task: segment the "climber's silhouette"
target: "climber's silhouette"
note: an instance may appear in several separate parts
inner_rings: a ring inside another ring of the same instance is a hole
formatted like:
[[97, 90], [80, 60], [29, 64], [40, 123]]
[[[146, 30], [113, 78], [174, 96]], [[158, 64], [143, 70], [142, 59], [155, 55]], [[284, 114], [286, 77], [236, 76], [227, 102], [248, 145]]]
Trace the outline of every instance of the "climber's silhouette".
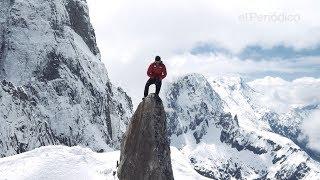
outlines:
[[156, 88], [156, 95], [159, 95], [160, 89], [161, 89], [162, 81], [166, 76], [167, 75], [166, 68], [162, 61], [161, 60], [160, 56], [156, 56], [155, 59], [155, 61], [151, 64], [150, 65], [147, 72], [147, 75], [150, 77], [145, 86], [144, 93], [144, 97], [146, 97], [148, 95], [149, 87], [151, 84], [155, 84]]

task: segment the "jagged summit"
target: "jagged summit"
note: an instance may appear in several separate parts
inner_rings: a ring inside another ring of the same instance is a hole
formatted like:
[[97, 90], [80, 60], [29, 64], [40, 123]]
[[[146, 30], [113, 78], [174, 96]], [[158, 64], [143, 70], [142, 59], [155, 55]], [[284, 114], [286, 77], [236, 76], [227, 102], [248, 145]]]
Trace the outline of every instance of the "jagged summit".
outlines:
[[166, 134], [166, 116], [162, 102], [160, 98], [154, 94], [149, 94], [139, 105], [133, 116], [122, 141], [121, 146], [121, 152], [120, 163], [118, 171], [118, 176], [120, 180], [145, 180], [149, 179], [156, 180], [172, 180], [173, 176], [170, 153], [170, 142]]

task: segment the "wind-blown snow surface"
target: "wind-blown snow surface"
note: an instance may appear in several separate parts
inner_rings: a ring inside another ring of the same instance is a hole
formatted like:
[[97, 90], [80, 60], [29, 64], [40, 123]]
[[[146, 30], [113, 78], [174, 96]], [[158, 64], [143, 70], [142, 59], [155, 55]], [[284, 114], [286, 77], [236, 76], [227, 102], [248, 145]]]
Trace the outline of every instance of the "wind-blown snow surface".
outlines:
[[[113, 172], [116, 171], [116, 165], [121, 153], [118, 151], [99, 153], [94, 152], [90, 149], [78, 146], [71, 147], [63, 146], [44, 146], [25, 153], [3, 158], [0, 159], [0, 175], [1, 179], [30, 180], [44, 180], [42, 179], [51, 180], [115, 180], [117, 176], [113, 176]], [[171, 146], [171, 151], [173, 171], [175, 179], [192, 180], [204, 180], [208, 179], [198, 174], [193, 168], [189, 161], [175, 148]]]
[[302, 149], [292, 141], [281, 134], [273, 130], [269, 121], [263, 119], [264, 115], [270, 111], [256, 101], [261, 95], [245, 83], [241, 78], [231, 77], [224, 77], [212, 78], [208, 81], [204, 76], [197, 74], [191, 74], [181, 77], [167, 86], [163, 94], [168, 120], [169, 135], [171, 136], [171, 145], [177, 147], [190, 161], [198, 172], [207, 177], [221, 179], [228, 179], [232, 178], [241, 179], [265, 178], [276, 179], [313, 179], [319, 179], [320, 163], [314, 160]]
[[132, 114], [132, 101], [123, 90], [112, 85], [107, 75], [107, 71], [104, 65], [100, 60], [99, 50], [97, 46], [94, 31], [90, 22], [86, 0], [16, 0], [12, 1], [6, 0], [0, 0], [0, 7], [0, 129], [0, 156], [7, 156], [27, 151], [41, 146], [53, 144], [63, 144], [71, 146], [80, 144], [91, 148], [96, 151], [107, 150], [111, 147], [117, 147]]

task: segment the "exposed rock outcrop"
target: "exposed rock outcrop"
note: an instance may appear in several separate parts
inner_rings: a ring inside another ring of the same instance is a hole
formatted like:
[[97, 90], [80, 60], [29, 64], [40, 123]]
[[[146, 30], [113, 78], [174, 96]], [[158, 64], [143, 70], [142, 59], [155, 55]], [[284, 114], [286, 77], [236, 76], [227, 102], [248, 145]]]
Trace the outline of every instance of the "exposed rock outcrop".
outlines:
[[161, 99], [157, 96], [151, 93], [144, 101], [140, 103], [131, 120], [131, 122], [126, 132], [121, 145], [121, 154], [118, 172], [118, 176], [120, 180], [173, 180], [173, 176], [170, 153], [170, 143], [166, 131], [166, 117], [163, 105]]

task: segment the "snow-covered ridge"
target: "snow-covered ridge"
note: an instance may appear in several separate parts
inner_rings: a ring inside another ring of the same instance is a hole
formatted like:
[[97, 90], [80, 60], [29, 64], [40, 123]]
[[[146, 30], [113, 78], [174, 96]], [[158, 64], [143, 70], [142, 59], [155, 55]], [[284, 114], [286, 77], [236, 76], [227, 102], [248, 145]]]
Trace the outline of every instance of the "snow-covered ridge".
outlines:
[[[206, 124], [218, 114], [222, 111], [222, 102], [220, 98], [212, 89], [212, 88], [204, 76], [197, 74], [191, 74], [180, 78], [171, 84], [167, 86], [164, 92], [166, 110], [168, 118], [168, 131], [169, 135], [175, 134], [178, 135], [192, 131], [198, 142], [205, 133]], [[183, 112], [187, 111], [187, 113]]]
[[[207, 177], [221, 179], [227, 179], [234, 178], [238, 179], [273, 178], [289, 178], [307, 179], [319, 176], [320, 167], [319, 163], [315, 161], [302, 149], [289, 139], [273, 132], [268, 121], [261, 120], [264, 114], [270, 110], [266, 109], [256, 100], [262, 96], [249, 86], [240, 78], [228, 77], [212, 78], [208, 81], [202, 75], [196, 74], [191, 74], [180, 78], [167, 86], [165, 93], [166, 97], [165, 102], [169, 119], [167, 124], [171, 130], [171, 144], [181, 150], [189, 159], [199, 173]], [[197, 121], [198, 117], [204, 117], [202, 121]], [[199, 122], [191, 126], [192, 122]], [[203, 111], [200, 107], [206, 107]], [[215, 104], [219, 106], [211, 105]]]
[[[310, 143], [313, 137], [309, 137], [310, 131], [314, 131], [317, 127], [313, 128], [313, 126], [318, 126], [313, 122], [307, 119], [315, 112], [320, 110], [320, 105], [308, 105], [308, 106], [296, 108], [291, 109], [288, 113], [279, 114], [272, 112], [266, 113], [261, 120], [268, 122], [273, 132], [275, 132], [288, 138], [292, 140], [311, 156], [314, 160], [320, 161], [320, 154], [319, 150], [313, 147]], [[308, 126], [307, 129], [303, 126]]]
[[265, 113], [261, 119], [261, 121], [267, 122], [272, 130], [272, 131], [282, 135], [291, 139], [307, 152], [313, 159], [320, 160], [320, 146], [318, 146], [320, 139], [320, 127], [318, 121], [320, 113], [319, 107], [320, 101], [320, 94], [318, 93], [320, 89], [320, 79], [309, 77], [305, 77], [289, 81], [284, 80], [276, 77], [264, 77], [266, 78], [256, 80], [249, 82], [250, 86], [254, 88], [263, 95], [257, 101], [269, 108], [269, 112]]
[[223, 102], [224, 111], [229, 112], [234, 116], [237, 115], [239, 121], [239, 125], [243, 128], [250, 130], [265, 129], [269, 129], [268, 125], [261, 122], [257, 123], [257, 119], [259, 119], [269, 110], [261, 105], [257, 100], [261, 98], [263, 95], [256, 91], [245, 82], [241, 77], [235, 76], [224, 76], [222, 77], [209, 77], [208, 80], [214, 90], [220, 96], [224, 103]]

